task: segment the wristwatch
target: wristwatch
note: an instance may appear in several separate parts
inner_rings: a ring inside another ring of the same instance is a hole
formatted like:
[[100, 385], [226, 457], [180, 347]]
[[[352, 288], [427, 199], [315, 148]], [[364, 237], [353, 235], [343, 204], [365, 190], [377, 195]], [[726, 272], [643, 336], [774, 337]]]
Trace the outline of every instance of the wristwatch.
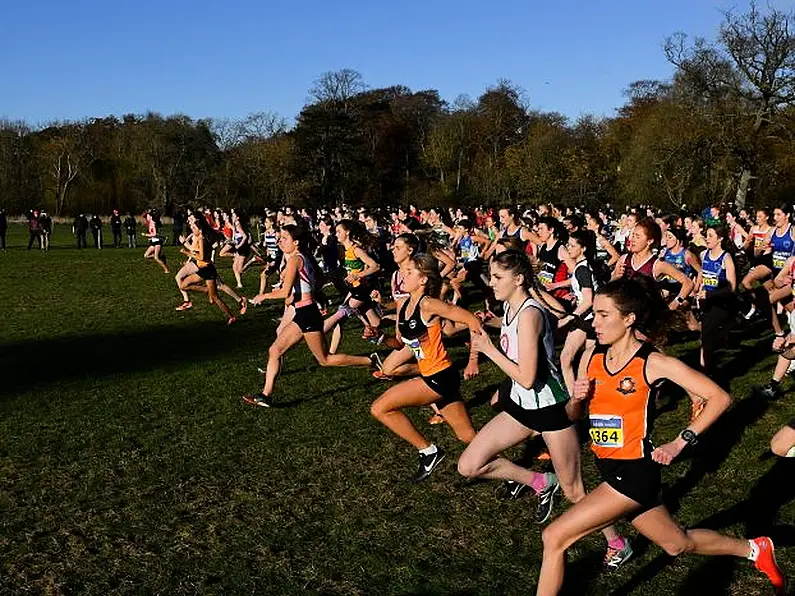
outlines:
[[680, 436], [687, 444], [691, 446], [695, 446], [698, 442], [697, 434], [693, 431], [689, 429], [685, 429], [685, 430], [681, 432]]
[[684, 297], [678, 295], [675, 299], [678, 302], [676, 303], [682, 304], [685, 302], [685, 298], [682, 298]]

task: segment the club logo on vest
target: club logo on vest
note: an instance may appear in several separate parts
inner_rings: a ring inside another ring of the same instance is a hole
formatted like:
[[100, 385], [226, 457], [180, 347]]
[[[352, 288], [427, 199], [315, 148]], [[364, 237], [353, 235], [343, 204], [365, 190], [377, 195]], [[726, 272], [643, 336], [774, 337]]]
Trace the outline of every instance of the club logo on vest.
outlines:
[[631, 377], [627, 376], [620, 380], [617, 391], [624, 395], [630, 395], [636, 391], [636, 385], [635, 380]]

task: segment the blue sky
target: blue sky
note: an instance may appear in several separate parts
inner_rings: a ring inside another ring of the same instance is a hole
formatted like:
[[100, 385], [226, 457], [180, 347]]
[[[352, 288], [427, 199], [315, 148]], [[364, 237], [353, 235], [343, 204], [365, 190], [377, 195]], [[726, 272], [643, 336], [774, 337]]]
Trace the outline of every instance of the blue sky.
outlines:
[[[439, 0], [387, 2], [297, 0], [293, 2], [238, 0], [224, 2], [153, 0], [91, 0], [64, 2], [30, 0], [6, 5], [0, 25], [0, 118], [24, 120], [35, 126], [49, 121], [155, 111], [165, 115], [180, 113], [195, 117], [242, 117], [254, 111], [274, 111], [292, 123], [306, 100], [313, 81], [323, 72], [349, 68], [359, 71], [370, 88], [401, 84], [416, 90], [435, 88], [449, 102], [462, 93], [474, 98], [503, 77], [522, 87], [532, 108], [560, 112], [572, 118], [585, 113], [609, 116], [623, 103], [622, 91], [635, 79], [669, 78], [673, 72], [661, 49], [665, 37], [677, 31], [713, 39], [726, 9], [747, 10], [747, 0], [583, 0], [482, 2]], [[780, 8], [791, 8], [794, 0], [771, 3]]]

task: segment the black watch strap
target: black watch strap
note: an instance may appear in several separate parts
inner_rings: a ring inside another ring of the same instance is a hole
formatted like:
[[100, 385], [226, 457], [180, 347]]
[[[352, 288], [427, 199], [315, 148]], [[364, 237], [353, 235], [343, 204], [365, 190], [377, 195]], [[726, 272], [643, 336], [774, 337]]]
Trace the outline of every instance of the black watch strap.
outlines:
[[693, 431], [689, 429], [685, 429], [685, 430], [681, 432], [680, 437], [687, 443], [691, 446], [695, 446], [698, 442], [698, 435]]

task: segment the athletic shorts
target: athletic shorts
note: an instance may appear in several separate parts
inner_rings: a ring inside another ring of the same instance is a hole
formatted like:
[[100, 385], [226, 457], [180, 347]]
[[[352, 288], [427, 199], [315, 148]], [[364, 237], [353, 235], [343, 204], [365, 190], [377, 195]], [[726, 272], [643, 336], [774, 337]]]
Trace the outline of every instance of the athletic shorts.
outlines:
[[317, 304], [314, 303], [296, 308], [293, 320], [299, 327], [302, 333], [318, 332], [322, 332], [324, 323], [323, 319]]
[[786, 425], [794, 430], [795, 430], [795, 419], [791, 419]]
[[370, 296], [372, 289], [368, 284], [360, 284], [359, 286], [350, 288], [350, 292], [351, 298], [363, 303], [360, 307], [356, 308], [363, 314], [368, 310], [371, 304], [371, 298]]
[[217, 271], [214, 264], [210, 263], [210, 264], [204, 267], [199, 267], [197, 272], [201, 279], [208, 280], [214, 280], [218, 278]]
[[440, 396], [438, 400], [434, 402], [440, 410], [453, 403], [459, 401], [463, 401], [460, 391], [460, 376], [459, 371], [452, 366], [447, 368], [430, 376], [421, 376], [426, 385]]
[[162, 238], [158, 237], [150, 237], [149, 242], [150, 246], [156, 246], [164, 244]]
[[772, 271], [774, 270], [773, 263], [773, 257], [772, 253], [768, 254], [764, 254], [754, 257], [752, 261], [753, 266], [764, 266]]
[[527, 428], [539, 432], [552, 432], [566, 429], [573, 425], [566, 412], [566, 402], [562, 402], [552, 405], [537, 409], [524, 409], [511, 399], [510, 394], [513, 383], [512, 379], [507, 379], [500, 385], [498, 397], [498, 404], [501, 410], [507, 413], [518, 422]]
[[648, 457], [643, 459], [625, 460], [616, 459], [596, 458], [596, 465], [604, 482], [623, 495], [631, 499], [640, 505], [639, 509], [634, 510], [627, 516], [630, 521], [642, 514], [662, 504], [660, 496], [661, 490], [661, 466]]
[[249, 257], [251, 253], [251, 249], [250, 245], [246, 244], [241, 247], [237, 249], [236, 250], [236, 254], [239, 256], [247, 258]]

